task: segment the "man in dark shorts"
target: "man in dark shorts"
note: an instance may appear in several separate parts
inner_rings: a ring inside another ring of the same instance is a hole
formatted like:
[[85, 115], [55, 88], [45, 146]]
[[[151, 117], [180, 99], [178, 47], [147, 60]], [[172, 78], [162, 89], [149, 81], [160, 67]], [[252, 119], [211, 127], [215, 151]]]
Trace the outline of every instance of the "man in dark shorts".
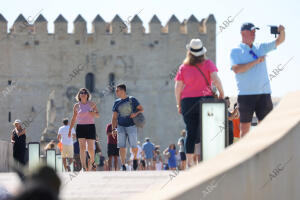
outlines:
[[119, 148], [117, 146], [117, 135], [113, 135], [112, 132], [112, 124], [110, 123], [111, 124], [107, 124], [106, 128], [107, 138], [107, 147], [108, 161], [108, 170], [111, 171], [112, 169], [112, 158], [114, 158], [114, 170], [116, 171], [118, 170], [118, 166]]
[[241, 129], [241, 137], [249, 132], [253, 115], [255, 113], [259, 121], [263, 120], [264, 118], [273, 108], [271, 97], [271, 91], [266, 64], [265, 57], [267, 53], [273, 50], [285, 40], [285, 30], [281, 24], [278, 28], [279, 36], [275, 41], [267, 43], [255, 44], [253, 43], [255, 39], [255, 31], [259, 29], [251, 23], [244, 23], [241, 28], [242, 42], [237, 48], [233, 48], [230, 55], [231, 61], [231, 70], [234, 70], [238, 89], [238, 103], [240, 115]]

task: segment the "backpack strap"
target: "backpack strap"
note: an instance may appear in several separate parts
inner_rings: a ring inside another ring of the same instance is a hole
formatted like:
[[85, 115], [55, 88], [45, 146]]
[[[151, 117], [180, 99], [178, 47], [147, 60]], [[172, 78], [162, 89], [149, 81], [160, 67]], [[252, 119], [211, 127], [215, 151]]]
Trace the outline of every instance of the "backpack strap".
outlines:
[[211, 86], [208, 81], [206, 77], [200, 68], [196, 66], [193, 67], [197, 67], [196, 68], [202, 75], [203, 76], [208, 87], [212, 90]]

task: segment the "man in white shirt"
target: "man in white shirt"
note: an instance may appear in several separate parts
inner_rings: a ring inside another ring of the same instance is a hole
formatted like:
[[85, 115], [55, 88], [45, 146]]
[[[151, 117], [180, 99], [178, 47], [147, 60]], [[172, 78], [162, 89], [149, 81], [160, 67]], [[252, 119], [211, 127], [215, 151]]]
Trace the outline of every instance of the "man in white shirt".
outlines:
[[[69, 125], [68, 126], [69, 121], [66, 117], [64, 120], [63, 118], [63, 126], [59, 128], [57, 137], [58, 141], [61, 141], [62, 145], [62, 151], [61, 153], [64, 167], [66, 171], [71, 171], [70, 168], [71, 163], [72, 165], [74, 153], [73, 146], [73, 138], [77, 137], [74, 129], [73, 127], [71, 132], [73, 137], [68, 137]], [[68, 160], [68, 165], [67, 162], [67, 158]]]

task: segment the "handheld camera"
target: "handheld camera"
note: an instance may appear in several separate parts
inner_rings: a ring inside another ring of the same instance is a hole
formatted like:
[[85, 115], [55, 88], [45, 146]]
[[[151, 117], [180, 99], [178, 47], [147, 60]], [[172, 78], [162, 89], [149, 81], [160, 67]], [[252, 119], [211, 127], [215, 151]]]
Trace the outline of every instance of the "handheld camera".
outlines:
[[278, 31], [278, 27], [276, 26], [270, 26], [270, 30], [271, 34], [274, 34], [275, 35], [275, 39], [279, 33], [280, 34]]

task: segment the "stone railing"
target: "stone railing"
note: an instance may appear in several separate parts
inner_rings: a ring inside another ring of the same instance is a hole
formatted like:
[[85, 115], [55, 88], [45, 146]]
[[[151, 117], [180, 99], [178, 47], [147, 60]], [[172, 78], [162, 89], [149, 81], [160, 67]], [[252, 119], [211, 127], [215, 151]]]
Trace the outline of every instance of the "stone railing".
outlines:
[[294, 92], [284, 97], [279, 104], [257, 127], [250, 131], [246, 137], [229, 147], [219, 155], [212, 159], [204, 162], [198, 166], [184, 172], [180, 173], [162, 189], [152, 190], [135, 197], [134, 199], [168, 199], [186, 199], [190, 200], [194, 199], [217, 200], [221, 199], [232, 200], [261, 200], [286, 199], [293, 200], [300, 199], [300, 192], [299, 188], [300, 182], [300, 155], [300, 147], [299, 143], [300, 139], [300, 92]]
[[8, 141], [0, 140], [0, 172], [8, 172], [9, 170], [9, 163], [12, 163], [13, 161], [13, 148], [12, 144]]

